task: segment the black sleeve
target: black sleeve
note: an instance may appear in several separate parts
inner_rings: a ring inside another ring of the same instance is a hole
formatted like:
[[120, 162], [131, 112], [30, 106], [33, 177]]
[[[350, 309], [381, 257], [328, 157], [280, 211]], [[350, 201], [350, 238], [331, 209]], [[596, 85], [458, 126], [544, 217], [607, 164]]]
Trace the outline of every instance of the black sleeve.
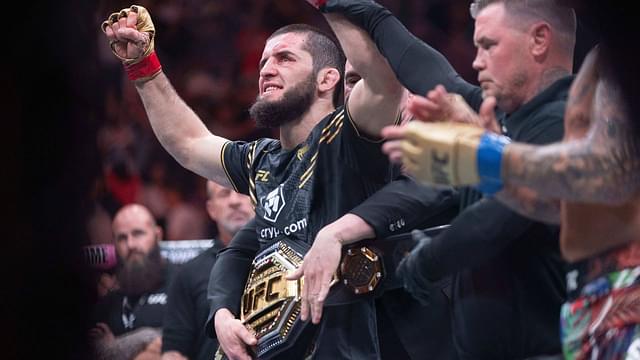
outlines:
[[428, 246], [423, 246], [419, 255], [421, 262], [420, 267], [425, 277], [431, 280], [437, 280], [461, 269], [475, 266], [484, 263], [496, 255], [510, 243], [518, 238], [533, 225], [533, 221], [512, 211], [494, 199], [486, 198], [468, 207], [453, 221], [448, 229], [431, 240]]
[[208, 287], [208, 298], [210, 302], [210, 310], [205, 329], [208, 336], [212, 338], [217, 338], [214, 329], [213, 317], [216, 311], [225, 307], [237, 316], [239, 315], [240, 301], [249, 272], [251, 263], [259, 249], [259, 245], [256, 233], [256, 223], [254, 218], [246, 225], [234, 236], [229, 245], [218, 253], [215, 264], [211, 270]]
[[162, 352], [173, 351], [177, 351], [186, 356], [193, 357], [192, 351], [197, 336], [197, 332], [202, 330], [197, 328], [195, 300], [191, 298], [190, 283], [190, 278], [186, 265], [180, 269], [171, 283], [168, 292], [167, 305], [163, 322], [162, 345]]
[[455, 70], [443, 55], [410, 33], [390, 11], [375, 2], [368, 0], [329, 0], [322, 10], [326, 12], [338, 12], [342, 14], [355, 24], [367, 31], [377, 46], [379, 50], [388, 61], [400, 82], [411, 92], [415, 94], [424, 95], [438, 84], [442, 84], [450, 92], [457, 93], [464, 97], [471, 107], [477, 110], [482, 102], [481, 90], [477, 87], [466, 82]]
[[459, 201], [455, 190], [448, 187], [432, 187], [422, 186], [409, 177], [403, 175], [384, 187], [350, 212], [360, 217], [374, 229], [377, 238], [385, 238], [394, 234], [417, 228], [425, 228], [449, 223], [457, 213]]

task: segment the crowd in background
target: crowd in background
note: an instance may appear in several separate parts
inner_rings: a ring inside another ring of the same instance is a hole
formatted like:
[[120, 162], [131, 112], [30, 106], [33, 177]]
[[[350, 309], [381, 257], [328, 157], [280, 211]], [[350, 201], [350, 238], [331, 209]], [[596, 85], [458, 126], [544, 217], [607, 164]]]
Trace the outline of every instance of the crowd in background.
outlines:
[[[257, 129], [247, 110], [257, 95], [258, 64], [264, 44], [269, 34], [279, 27], [290, 23], [307, 23], [327, 29], [325, 20], [304, 1], [227, 0], [213, 1], [190, 0], [176, 1], [157, 0], [138, 2], [153, 11], [153, 20], [156, 27], [156, 48], [166, 73], [180, 95], [194, 110], [213, 133], [234, 140], [251, 140], [262, 137], [278, 137], [270, 129]], [[149, 207], [164, 229], [167, 240], [200, 239], [211, 236], [214, 229], [207, 220], [201, 204], [206, 200], [204, 180], [179, 166], [161, 146], [153, 134], [140, 100], [132, 83], [127, 80], [119, 62], [111, 53], [108, 45], [99, 31], [99, 25], [112, 9], [128, 7], [130, 3], [105, 1], [98, 6], [95, 16], [95, 50], [97, 59], [94, 77], [99, 83], [94, 94], [96, 105], [88, 115], [94, 132], [86, 134], [86, 140], [96, 144], [87, 148], [94, 152], [96, 161], [90, 194], [86, 196], [88, 207], [86, 233], [89, 243], [107, 243], [111, 241], [109, 226], [114, 213], [121, 205], [137, 202]], [[408, 1], [380, 1], [402, 19], [412, 32], [441, 51], [467, 81], [474, 82], [476, 75], [470, 64], [475, 55], [472, 44], [472, 23], [466, 2], [412, 0]]]

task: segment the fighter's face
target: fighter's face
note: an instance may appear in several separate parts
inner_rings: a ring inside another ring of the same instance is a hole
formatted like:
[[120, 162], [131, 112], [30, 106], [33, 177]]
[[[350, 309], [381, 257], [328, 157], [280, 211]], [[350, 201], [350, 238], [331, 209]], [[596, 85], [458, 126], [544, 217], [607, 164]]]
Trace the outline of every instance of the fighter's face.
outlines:
[[525, 86], [529, 79], [527, 70], [528, 66], [527, 37], [525, 32], [509, 23], [504, 5], [500, 2], [488, 6], [481, 11], [476, 18], [474, 38], [474, 42], [477, 48], [477, 54], [472, 67], [478, 71], [478, 80], [483, 91], [483, 97], [492, 96], [496, 97], [498, 107], [508, 113], [518, 108], [523, 103], [525, 96]]
[[290, 33], [286, 33], [274, 37], [268, 40], [262, 55], [260, 63], [259, 93], [258, 100], [263, 100], [272, 101], [281, 99], [286, 91], [293, 88], [309, 77], [313, 71], [313, 61], [310, 53], [304, 50], [304, 45], [308, 39], [306, 34]]
[[317, 79], [314, 73], [311, 56], [303, 47], [307, 39], [306, 35], [290, 33], [276, 36], [267, 42], [260, 64], [259, 94], [256, 101], [248, 111], [259, 127], [275, 128], [292, 123], [300, 119], [309, 109], [317, 97]]

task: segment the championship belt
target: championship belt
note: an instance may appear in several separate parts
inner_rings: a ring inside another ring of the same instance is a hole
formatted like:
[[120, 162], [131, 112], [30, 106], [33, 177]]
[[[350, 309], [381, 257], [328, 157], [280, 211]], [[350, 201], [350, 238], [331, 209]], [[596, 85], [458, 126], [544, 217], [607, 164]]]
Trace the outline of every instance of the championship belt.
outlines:
[[[302, 263], [303, 258], [309, 248], [309, 244], [286, 240], [278, 241], [259, 252], [252, 262], [251, 267], [241, 300], [240, 319], [249, 330], [253, 332], [258, 340], [253, 357], [261, 359], [269, 359], [292, 348], [308, 323], [300, 321], [301, 304], [300, 303], [303, 278], [296, 280], [286, 280], [286, 275], [299, 267]], [[227, 359], [220, 347], [215, 358], [220, 359]], [[302, 358], [304, 354], [298, 354], [295, 358]]]
[[[253, 261], [241, 301], [240, 319], [255, 335], [258, 341], [254, 356], [260, 359], [268, 359], [286, 352], [287, 358], [303, 358], [309, 349], [304, 348], [305, 344], [293, 348], [301, 334], [312, 325], [300, 320], [301, 303], [300, 303], [303, 280], [286, 280], [286, 275], [299, 267], [310, 246], [304, 243], [281, 239], [260, 252]], [[409, 253], [416, 243], [408, 233], [383, 239], [369, 240], [359, 242], [345, 249], [335, 280], [325, 302], [325, 306], [343, 305], [382, 295], [384, 291], [401, 287], [401, 283], [395, 276], [395, 268], [405, 255]], [[434, 236], [449, 225], [425, 230], [428, 236]], [[227, 359], [219, 348], [216, 359]], [[310, 333], [306, 332], [304, 338]]]
[[241, 301], [240, 318], [243, 323], [254, 332], [258, 342], [256, 353], [256, 357], [267, 359], [287, 349], [293, 344], [305, 325], [299, 318], [300, 310], [300, 299], [303, 283], [303, 279], [291, 281], [285, 279], [286, 275], [296, 269], [301, 265], [304, 255], [309, 249], [308, 244], [285, 240], [276, 242], [259, 253], [253, 261], [252, 265]]

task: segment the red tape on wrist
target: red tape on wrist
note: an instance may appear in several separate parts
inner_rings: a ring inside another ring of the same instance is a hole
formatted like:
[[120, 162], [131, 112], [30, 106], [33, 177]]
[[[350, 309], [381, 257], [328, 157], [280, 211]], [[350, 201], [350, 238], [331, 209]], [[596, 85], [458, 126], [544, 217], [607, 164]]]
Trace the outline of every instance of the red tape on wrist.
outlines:
[[145, 78], [151, 78], [158, 74], [161, 71], [162, 67], [156, 54], [154, 50], [146, 57], [141, 61], [137, 63], [128, 65], [124, 65], [125, 70], [128, 78], [132, 81]]

